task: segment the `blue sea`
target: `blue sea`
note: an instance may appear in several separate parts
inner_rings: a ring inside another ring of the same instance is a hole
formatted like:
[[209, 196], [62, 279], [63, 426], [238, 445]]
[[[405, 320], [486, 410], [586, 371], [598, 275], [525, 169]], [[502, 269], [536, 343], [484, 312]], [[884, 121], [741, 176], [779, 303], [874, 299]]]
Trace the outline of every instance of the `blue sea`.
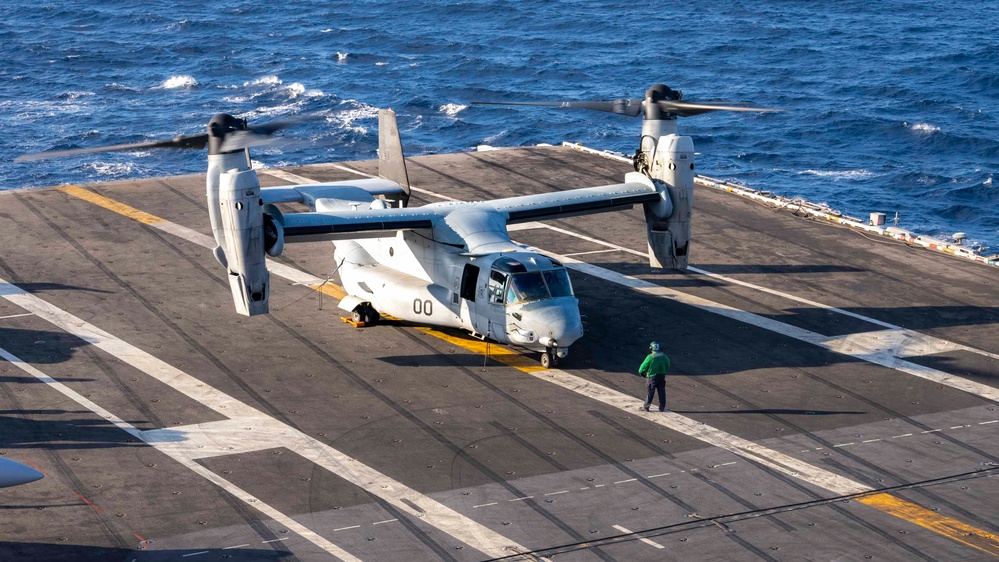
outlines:
[[27, 152], [139, 141], [201, 132], [212, 115], [224, 111], [259, 122], [316, 112], [325, 117], [289, 132], [297, 141], [253, 153], [263, 167], [375, 158], [377, 107], [395, 109], [408, 156], [472, 150], [478, 145], [517, 146], [568, 141], [630, 154], [638, 142], [640, 119], [585, 111], [468, 105], [473, 100], [599, 100], [642, 97], [649, 86], [660, 82], [683, 91], [687, 101], [726, 101], [785, 109], [779, 113], [714, 113], [681, 120], [680, 131], [695, 138], [699, 172], [790, 197], [800, 197], [863, 218], [875, 210], [899, 217], [899, 227], [942, 238], [963, 230], [971, 242], [999, 252], [999, 107], [999, 4], [977, 0], [934, 1], [908, 0], [815, 2], [802, 0], [614, 2], [589, 0], [517, 1], [513, 0], [286, 2], [174, 0], [103, 2], [5, 0], [0, 19], [0, 190], [198, 172], [205, 168], [204, 152], [167, 150], [92, 155], [16, 164], [12, 158]]

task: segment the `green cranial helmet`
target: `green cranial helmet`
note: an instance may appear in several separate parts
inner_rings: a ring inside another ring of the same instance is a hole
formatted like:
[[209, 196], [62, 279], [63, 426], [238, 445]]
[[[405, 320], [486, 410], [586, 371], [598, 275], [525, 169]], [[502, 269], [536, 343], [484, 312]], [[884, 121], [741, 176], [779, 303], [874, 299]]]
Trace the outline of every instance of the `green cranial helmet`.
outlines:
[[654, 341], [650, 343], [650, 350], [654, 352], [658, 351], [660, 350], [660, 346], [658, 342]]

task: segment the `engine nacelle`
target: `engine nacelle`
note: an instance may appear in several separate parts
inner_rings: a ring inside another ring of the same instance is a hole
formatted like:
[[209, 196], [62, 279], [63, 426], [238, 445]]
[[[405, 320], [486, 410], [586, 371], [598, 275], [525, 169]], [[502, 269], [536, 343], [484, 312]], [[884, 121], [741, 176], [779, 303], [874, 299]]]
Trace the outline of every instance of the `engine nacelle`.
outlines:
[[280, 210], [275, 206], [271, 204], [263, 205], [264, 233], [264, 238], [265, 250], [268, 256], [277, 257], [282, 253], [285, 243], [284, 226], [285, 222], [284, 217]]
[[234, 304], [238, 313], [249, 316], [268, 313], [269, 275], [266, 266], [266, 250], [265, 223], [259, 181], [254, 170], [231, 170], [219, 174], [219, 211], [225, 242], [225, 254]]
[[658, 202], [645, 205], [650, 266], [673, 269], [687, 269], [691, 233], [691, 219], [693, 200], [695, 154], [692, 139], [686, 136], [668, 134], [658, 138], [651, 162], [650, 174], [659, 189], [667, 194], [672, 205], [667, 207]]

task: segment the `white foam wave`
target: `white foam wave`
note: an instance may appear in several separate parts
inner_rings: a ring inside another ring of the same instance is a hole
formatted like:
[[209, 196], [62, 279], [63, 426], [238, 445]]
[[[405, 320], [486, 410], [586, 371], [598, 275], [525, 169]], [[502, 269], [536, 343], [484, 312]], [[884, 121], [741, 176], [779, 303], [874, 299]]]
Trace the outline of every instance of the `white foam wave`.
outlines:
[[460, 112], [467, 108], [467, 105], [463, 105], [459, 104], [450, 103], [439, 107], [439, 111], [451, 117], [456, 116]]
[[116, 177], [120, 177], [126, 175], [131, 174], [133, 167], [131, 163], [121, 163], [97, 161], [83, 165], [84, 168], [92, 170], [101, 176]]
[[507, 135], [507, 131], [504, 130], [483, 140], [481, 144], [491, 145], [495, 143]]
[[279, 77], [275, 75], [269, 75], [252, 81], [244, 82], [243, 87], [262, 85], [279, 85], [283, 83]]
[[[359, 125], [354, 125], [355, 121], [372, 118], [377, 118], [379, 109], [377, 107], [365, 104], [358, 104], [360, 106], [333, 113], [330, 117], [332, 121], [339, 121], [344, 129], [363, 134], [367, 134], [367, 128]], [[344, 100], [344, 103], [359, 103], [353, 100]]]
[[94, 94], [93, 92], [81, 91], [68, 91], [63, 94], [66, 100], [73, 101], [85, 97], [93, 96]]
[[62, 114], [73, 113], [80, 113], [86, 108], [86, 104], [76, 103], [68, 103], [62, 100], [52, 101], [24, 100], [5, 100], [0, 102], [0, 112], [7, 114], [13, 114], [16, 119], [28, 121], [32, 121], [40, 118], [51, 117]]
[[384, 62], [380, 61], [375, 63], [376, 66], [385, 66], [390, 64], [388, 62]]
[[847, 179], [860, 179], [874, 177], [873, 173], [867, 170], [828, 171], [807, 169], [798, 173], [804, 175], [812, 175], [820, 177], [830, 178], [834, 180]]
[[911, 130], [916, 132], [929, 134], [930, 133], [938, 132], [941, 130], [940, 127], [932, 125], [928, 123], [917, 123], [911, 125], [907, 123], [902, 123]]
[[106, 85], [107, 88], [114, 90], [126, 91], [137, 92], [141, 89], [130, 86], [125, 85], [120, 83], [115, 82]]
[[986, 180], [982, 182], [982, 185], [987, 186], [992, 186], [993, 184], [993, 176], [991, 175], [990, 174]]
[[259, 107], [245, 113], [236, 116], [242, 118], [252, 121], [262, 117], [268, 117], [295, 114], [300, 107], [300, 103], [296, 102], [270, 107]]
[[340, 62], [345, 62], [347, 59], [349, 55], [348, 53], [338, 51], [337, 53], [336, 51], [337, 61]]
[[197, 80], [193, 77], [189, 75], [176, 75], [170, 77], [154, 88], [155, 89], [171, 89], [192, 88], [198, 84]]
[[313, 89], [311, 90], [307, 89], [303, 84], [296, 82], [286, 86], [291, 98], [294, 98], [299, 96], [310, 97], [320, 97], [323, 95], [322, 91]]

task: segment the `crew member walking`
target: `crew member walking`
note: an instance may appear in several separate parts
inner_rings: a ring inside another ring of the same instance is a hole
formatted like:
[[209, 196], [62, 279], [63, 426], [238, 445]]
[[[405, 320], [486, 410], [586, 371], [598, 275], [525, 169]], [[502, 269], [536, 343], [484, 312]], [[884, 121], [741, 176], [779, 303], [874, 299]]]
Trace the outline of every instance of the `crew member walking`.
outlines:
[[670, 367], [670, 358], [660, 351], [660, 344], [654, 341], [650, 345], [650, 353], [644, 360], [639, 369], [639, 375], [646, 378], [647, 394], [643, 409], [648, 412], [655, 393], [658, 392], [660, 412], [666, 411], [666, 399], [665, 376]]

